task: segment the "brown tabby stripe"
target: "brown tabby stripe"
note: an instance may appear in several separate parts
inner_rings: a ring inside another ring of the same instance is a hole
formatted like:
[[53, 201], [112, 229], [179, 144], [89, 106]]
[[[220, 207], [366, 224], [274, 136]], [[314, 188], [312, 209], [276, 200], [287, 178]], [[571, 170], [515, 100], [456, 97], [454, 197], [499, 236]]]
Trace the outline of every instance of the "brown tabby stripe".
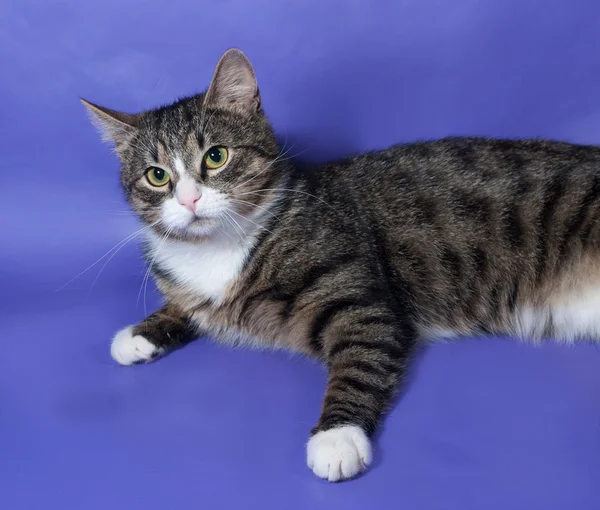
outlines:
[[[400, 145], [307, 168], [289, 161], [262, 109], [252, 66], [238, 54], [215, 77], [207, 92], [135, 116], [88, 105], [113, 136], [122, 163], [121, 184], [130, 205], [147, 225], [160, 219], [164, 201], [173, 199], [178, 177], [173, 171], [171, 185], [158, 189], [150, 188], [143, 175], [150, 161], [169, 169], [175, 154], [183, 160], [186, 171], [200, 189], [213, 189], [231, 201], [229, 206], [242, 216], [268, 209], [264, 214], [251, 216], [261, 232], [241, 272], [214, 302], [200, 290], [180, 285], [173, 277], [177, 268], [155, 265], [153, 271], [167, 304], [133, 329], [164, 350], [187, 343], [196, 332], [207, 331], [222, 341], [263, 343], [317, 356], [327, 364], [330, 379], [316, 431], [351, 423], [373, 433], [405, 374], [420, 332], [441, 330], [464, 334], [484, 331], [497, 334], [523, 333], [514, 325], [521, 308], [576, 299], [583, 286], [600, 284], [600, 148], [540, 140], [491, 140], [483, 138], [454, 138]], [[209, 141], [230, 147], [232, 156], [222, 171], [210, 172], [200, 164]], [[232, 97], [229, 87], [241, 79], [250, 95], [240, 102], [239, 86]], [[543, 318], [536, 331], [556, 332], [557, 324]], [[193, 234], [174, 230], [171, 236], [202, 244]], [[166, 225], [161, 222], [154, 230], [163, 235]]]
[[416, 336], [408, 325], [405, 329], [405, 335], [400, 338], [395, 338], [396, 330], [385, 326], [369, 333], [376, 336], [377, 341], [354, 340], [350, 337], [346, 339], [339, 339], [327, 353], [327, 362], [330, 372], [330, 378], [320, 420], [313, 432], [345, 424], [358, 424], [369, 434], [373, 433], [382, 415], [386, 410], [392, 394], [396, 391], [399, 381], [404, 378], [409, 356], [415, 343]]
[[588, 190], [578, 207], [572, 215], [565, 229], [565, 234], [558, 249], [559, 257], [563, 259], [568, 256], [570, 251], [574, 248], [573, 244], [580, 238], [582, 230], [585, 224], [589, 224], [594, 221], [592, 215], [600, 197], [600, 176], [596, 175], [593, 178]]
[[285, 307], [283, 311], [285, 317], [289, 317], [293, 312], [297, 301], [310, 291], [321, 279], [338, 272], [347, 270], [346, 266], [351, 263], [357, 260], [357, 255], [352, 253], [336, 255], [322, 263], [312, 265], [306, 269], [299, 282], [289, 284], [285, 290], [282, 288], [268, 288], [259, 290], [247, 297], [241, 309], [240, 316], [244, 317], [252, 308], [256, 303], [268, 296], [277, 301], [282, 301], [286, 303]]
[[537, 242], [538, 248], [538, 258], [535, 270], [538, 282], [543, 277], [549, 257], [550, 239], [549, 239], [552, 234], [552, 229], [554, 216], [557, 209], [561, 204], [561, 199], [568, 191], [568, 174], [564, 173], [558, 173], [551, 178], [547, 185], [545, 193], [545, 198], [541, 208], [540, 219], [540, 225]]
[[321, 353], [323, 349], [323, 341], [321, 337], [323, 333], [330, 324], [334, 318], [346, 311], [354, 311], [367, 310], [374, 307], [374, 303], [371, 301], [370, 296], [353, 296], [349, 297], [340, 298], [327, 302], [320, 307], [320, 311], [314, 319], [310, 331], [310, 345], [314, 352]]
[[146, 319], [134, 327], [133, 331], [133, 335], [141, 335], [161, 349], [170, 350], [181, 347], [193, 340], [197, 334], [196, 330], [180, 311], [168, 303], [162, 308], [148, 316]]

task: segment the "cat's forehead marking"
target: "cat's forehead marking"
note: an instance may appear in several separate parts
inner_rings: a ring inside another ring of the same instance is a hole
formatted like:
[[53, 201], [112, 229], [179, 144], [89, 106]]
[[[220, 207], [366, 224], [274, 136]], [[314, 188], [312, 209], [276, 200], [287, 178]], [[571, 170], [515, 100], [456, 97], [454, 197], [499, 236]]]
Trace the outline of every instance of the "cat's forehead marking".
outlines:
[[186, 172], [185, 167], [185, 165], [182, 159], [179, 155], [175, 155], [173, 159], [173, 171], [181, 178], [183, 177]]

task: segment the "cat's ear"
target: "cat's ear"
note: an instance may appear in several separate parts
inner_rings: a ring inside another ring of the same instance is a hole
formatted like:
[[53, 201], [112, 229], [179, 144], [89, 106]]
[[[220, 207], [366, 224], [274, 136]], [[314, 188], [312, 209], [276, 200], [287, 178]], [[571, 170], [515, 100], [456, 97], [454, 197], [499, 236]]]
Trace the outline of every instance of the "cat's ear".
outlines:
[[139, 123], [139, 115], [124, 113], [96, 105], [81, 98], [81, 101], [88, 110], [92, 122], [99, 130], [104, 140], [113, 142], [118, 153], [133, 137], [138, 132]]
[[206, 93], [205, 100], [208, 104], [223, 107], [237, 108], [249, 111], [258, 111], [261, 106], [260, 96], [256, 79], [251, 63], [242, 51], [234, 48], [226, 51], [220, 59], [215, 69], [211, 83]]

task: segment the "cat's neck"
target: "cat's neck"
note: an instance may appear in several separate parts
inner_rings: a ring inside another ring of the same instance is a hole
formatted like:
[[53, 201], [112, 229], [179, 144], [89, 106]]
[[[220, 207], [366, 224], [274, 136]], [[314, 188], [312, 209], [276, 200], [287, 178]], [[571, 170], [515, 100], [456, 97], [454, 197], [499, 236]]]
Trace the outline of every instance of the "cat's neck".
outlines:
[[201, 296], [218, 303], [225, 297], [226, 291], [237, 278], [248, 262], [260, 238], [271, 235], [274, 221], [277, 217], [273, 210], [277, 210], [277, 199], [246, 217], [230, 216], [230, 221], [225, 221], [213, 235], [194, 241], [189, 241], [173, 238], [166, 238], [149, 229], [147, 235], [147, 259], [151, 267], [159, 273], [166, 274], [172, 281]]
[[165, 274], [175, 283], [181, 285], [203, 297], [210, 299], [216, 302], [221, 301], [227, 288], [237, 277], [243, 268], [250, 253], [256, 242], [257, 237], [255, 232], [244, 233], [223, 231], [198, 243], [174, 239], [165, 239], [154, 233], [148, 233], [148, 252], [149, 264], [161, 273]]

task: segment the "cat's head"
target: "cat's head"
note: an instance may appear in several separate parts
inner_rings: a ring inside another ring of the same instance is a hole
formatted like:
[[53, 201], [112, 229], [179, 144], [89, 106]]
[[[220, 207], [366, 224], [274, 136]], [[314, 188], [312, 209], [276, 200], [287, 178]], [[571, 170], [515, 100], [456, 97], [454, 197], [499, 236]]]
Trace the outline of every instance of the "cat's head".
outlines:
[[83, 101], [91, 113], [92, 121], [99, 127], [105, 138], [115, 144], [116, 151], [122, 163], [121, 180], [127, 199], [137, 214], [157, 232], [184, 239], [197, 240], [215, 235], [228, 225], [233, 226], [241, 219], [252, 221], [274, 197], [273, 189], [281, 182], [283, 169], [278, 163], [279, 147], [272, 129], [262, 110], [258, 87], [251, 64], [241, 51], [232, 48], [224, 54], [217, 65], [210, 86], [204, 93], [180, 100], [171, 105], [137, 114], [122, 113]]

